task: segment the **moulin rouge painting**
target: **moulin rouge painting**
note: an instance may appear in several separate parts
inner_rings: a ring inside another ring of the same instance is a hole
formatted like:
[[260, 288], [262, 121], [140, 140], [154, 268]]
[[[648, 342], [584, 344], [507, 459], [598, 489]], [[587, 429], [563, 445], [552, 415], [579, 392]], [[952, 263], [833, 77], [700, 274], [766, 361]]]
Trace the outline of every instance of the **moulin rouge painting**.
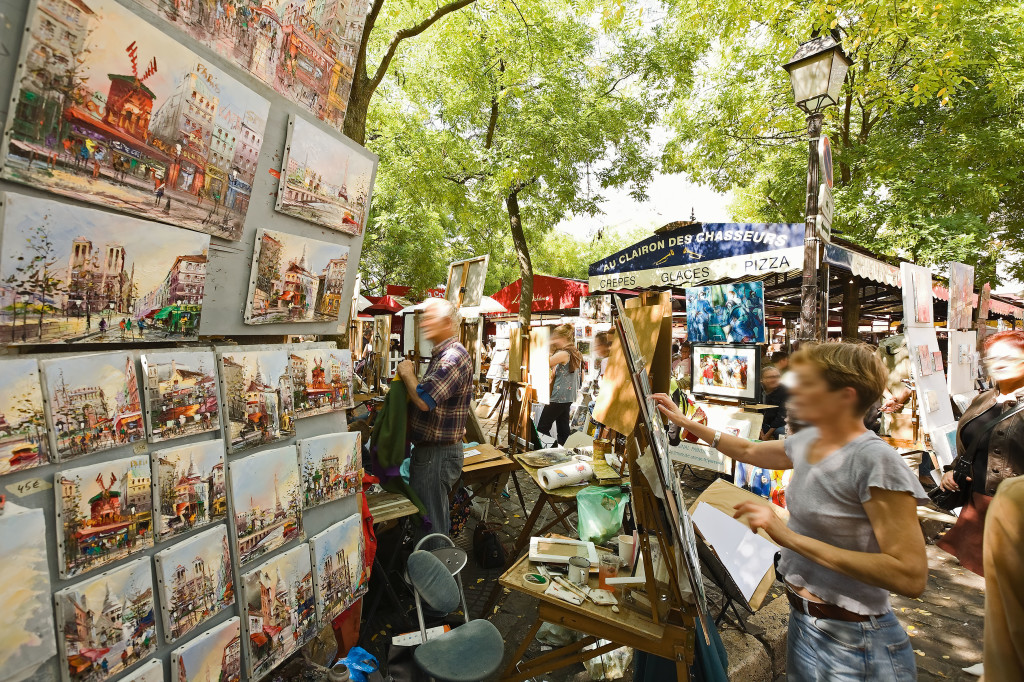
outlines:
[[215, 354], [208, 351], [176, 351], [143, 354], [141, 358], [145, 391], [144, 395], [150, 442], [157, 442], [220, 429], [220, 418]]
[[46, 430], [39, 371], [36, 359], [13, 359], [0, 362], [0, 385], [3, 389], [0, 393], [0, 475], [27, 469], [49, 463], [49, 446]]
[[10, 107], [1, 176], [77, 199], [233, 240], [240, 238], [270, 103], [113, 0], [36, 0], [29, 12], [13, 97], [18, 104]]
[[230, 462], [231, 497], [235, 516], [234, 522], [238, 561], [243, 565], [266, 553], [278, 548], [301, 535], [300, 479], [296, 449], [292, 446], [264, 451]]
[[167, 641], [175, 640], [234, 604], [235, 594], [226, 527], [221, 524], [165, 549], [154, 556], [162, 606], [164, 634]]
[[289, 350], [288, 359], [294, 396], [295, 415], [297, 419], [350, 408], [354, 406], [351, 354], [351, 350], [325, 349], [307, 349]]
[[260, 445], [279, 441], [294, 435], [294, 390], [288, 366], [287, 352], [283, 349], [273, 350], [251, 350], [226, 352], [219, 356], [220, 373], [226, 404], [229, 452], [235, 453]]
[[156, 451], [151, 457], [156, 477], [155, 487], [157, 504], [158, 539], [163, 540], [227, 517], [226, 485], [223, 440], [219, 439]]
[[195, 339], [201, 314], [210, 237], [118, 214], [12, 193], [4, 193], [3, 232], [0, 248], [0, 343], [42, 343], [163, 342]]

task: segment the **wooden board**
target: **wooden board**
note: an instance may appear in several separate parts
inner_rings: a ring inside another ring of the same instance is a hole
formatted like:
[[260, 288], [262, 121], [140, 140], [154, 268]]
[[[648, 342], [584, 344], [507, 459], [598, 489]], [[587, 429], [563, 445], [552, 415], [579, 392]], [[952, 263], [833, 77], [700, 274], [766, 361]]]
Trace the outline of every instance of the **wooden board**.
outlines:
[[375, 525], [384, 522], [413, 515], [418, 512], [416, 506], [403, 495], [398, 493], [386, 493], [367, 494], [367, 504]]
[[530, 330], [529, 354], [528, 358], [529, 366], [529, 383], [534, 390], [535, 402], [547, 405], [550, 399], [550, 366], [549, 362], [550, 350], [550, 329], [546, 327], [538, 327]]

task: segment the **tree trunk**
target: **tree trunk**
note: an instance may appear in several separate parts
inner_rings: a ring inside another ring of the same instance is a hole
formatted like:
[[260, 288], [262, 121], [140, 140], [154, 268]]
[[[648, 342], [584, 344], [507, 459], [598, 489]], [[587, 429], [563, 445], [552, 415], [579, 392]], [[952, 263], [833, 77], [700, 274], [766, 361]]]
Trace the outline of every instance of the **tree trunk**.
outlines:
[[510, 228], [514, 246], [519, 265], [522, 284], [521, 288], [519, 318], [521, 330], [528, 331], [530, 326], [533, 296], [533, 273], [530, 255], [522, 224], [518, 197], [518, 193], [522, 189], [518, 187], [511, 190], [506, 200], [506, 204], [510, 222]]
[[362, 74], [357, 74], [353, 79], [349, 101], [343, 124], [343, 133], [352, 140], [361, 145], [365, 145], [366, 121], [368, 109], [374, 90], [369, 78]]

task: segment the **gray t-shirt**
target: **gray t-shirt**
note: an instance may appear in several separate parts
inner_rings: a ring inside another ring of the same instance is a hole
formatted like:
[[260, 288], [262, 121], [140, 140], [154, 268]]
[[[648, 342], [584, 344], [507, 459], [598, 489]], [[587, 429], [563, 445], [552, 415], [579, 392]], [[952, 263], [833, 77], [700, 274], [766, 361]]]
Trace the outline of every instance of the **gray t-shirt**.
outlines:
[[[895, 450], [870, 430], [816, 464], [807, 463], [807, 454], [818, 437], [818, 429], [812, 426], [785, 440], [785, 449], [793, 464], [793, 475], [786, 491], [786, 501], [790, 516], [789, 527], [795, 532], [847, 550], [879, 553], [880, 548], [863, 505], [872, 495], [870, 488], [910, 492], [920, 504], [928, 500], [920, 483]], [[779, 571], [791, 585], [805, 588], [821, 599], [859, 614], [880, 615], [890, 610], [889, 590], [873, 586], [827, 568], [791, 550], [783, 549]]]
[[555, 403], [571, 403], [575, 401], [580, 387], [580, 370], [573, 372], [570, 371], [570, 362], [566, 362], [555, 366], [554, 380], [551, 389], [550, 398], [550, 402]]

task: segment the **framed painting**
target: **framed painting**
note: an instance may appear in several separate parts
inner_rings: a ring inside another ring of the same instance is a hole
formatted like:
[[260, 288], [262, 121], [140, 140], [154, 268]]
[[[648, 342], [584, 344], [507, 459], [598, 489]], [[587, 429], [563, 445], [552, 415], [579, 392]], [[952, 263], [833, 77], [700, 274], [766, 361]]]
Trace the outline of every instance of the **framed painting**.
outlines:
[[231, 499], [234, 516], [233, 524], [237, 562], [243, 566], [301, 536], [301, 483], [296, 448], [289, 446], [256, 453], [229, 463]]
[[288, 360], [294, 394], [293, 399], [296, 419], [349, 409], [354, 406], [351, 353], [348, 349], [343, 350], [324, 348], [299, 348], [289, 351]]
[[232, 240], [240, 239], [270, 102], [114, 0], [88, 0], [61, 11], [60, 29], [53, 22], [54, 11], [46, 0], [34, 0], [30, 6], [12, 98], [17, 104], [9, 108], [0, 176], [64, 196]]
[[277, 211], [327, 228], [361, 237], [365, 227], [378, 160], [377, 156], [342, 135], [328, 133], [302, 118], [293, 115], [289, 117], [287, 138], [279, 182], [276, 207]]
[[298, 441], [303, 493], [303, 508], [309, 508], [348, 496], [361, 490], [362, 478], [361, 436], [358, 431], [328, 434]]
[[687, 336], [690, 343], [721, 343], [744, 344], [765, 342], [765, 307], [763, 282], [747, 282], [731, 284], [693, 287], [686, 288]]
[[154, 556], [165, 640], [171, 642], [190, 632], [235, 603], [234, 584], [226, 527], [222, 524], [206, 530], [155, 554]]
[[3, 194], [3, 238], [0, 247], [0, 342], [18, 344], [131, 342], [136, 343], [170, 342], [194, 339], [203, 304], [205, 275], [210, 237], [126, 216], [55, 201], [7, 192]]
[[141, 354], [141, 359], [144, 388], [143, 394], [149, 442], [154, 443], [221, 429], [215, 354], [211, 351], [172, 351]]
[[734, 345], [730, 346], [691, 344], [691, 353], [693, 394], [699, 396], [735, 398], [745, 402], [756, 402], [759, 396], [760, 384], [760, 355], [757, 345]]
[[950, 263], [949, 296], [949, 310], [947, 322], [947, 330], [967, 330], [973, 326], [974, 284], [975, 275], [974, 267], [959, 263]]
[[219, 439], [154, 451], [151, 456], [154, 475], [154, 503], [158, 513], [154, 515], [157, 522], [157, 539], [162, 541], [225, 518], [227, 514], [224, 441]]
[[163, 666], [163, 662], [155, 658], [148, 661], [132, 673], [122, 678], [121, 682], [165, 682]]
[[588, 321], [602, 323], [611, 323], [611, 295], [593, 295], [580, 297], [580, 317]]
[[287, 439], [294, 435], [294, 390], [288, 365], [288, 353], [284, 347], [265, 350], [232, 350], [218, 354], [218, 359], [224, 407], [227, 417], [225, 424], [229, 452], [238, 453], [250, 448]]
[[932, 273], [929, 268], [904, 262], [900, 266], [902, 285], [902, 294], [904, 313], [904, 323], [907, 327], [914, 326], [932, 327], [934, 318], [933, 311]]
[[315, 580], [314, 584], [317, 604], [321, 622], [329, 622], [348, 608], [367, 591], [369, 574], [365, 565], [361, 514], [355, 513], [318, 534], [310, 538]]
[[246, 305], [245, 323], [252, 325], [277, 323], [326, 322], [344, 322], [340, 315], [348, 313], [347, 300], [343, 305], [342, 297], [348, 261], [349, 247], [341, 245], [260, 228], [257, 233]]
[[38, 364], [36, 359], [27, 359], [0, 360], [0, 386], [4, 387], [0, 394], [0, 469], [0, 475], [29, 469], [49, 462], [49, 447]]
[[241, 678], [241, 650], [240, 619], [236, 616], [201, 634], [186, 644], [171, 652], [171, 668], [175, 675], [176, 682], [238, 682]]

